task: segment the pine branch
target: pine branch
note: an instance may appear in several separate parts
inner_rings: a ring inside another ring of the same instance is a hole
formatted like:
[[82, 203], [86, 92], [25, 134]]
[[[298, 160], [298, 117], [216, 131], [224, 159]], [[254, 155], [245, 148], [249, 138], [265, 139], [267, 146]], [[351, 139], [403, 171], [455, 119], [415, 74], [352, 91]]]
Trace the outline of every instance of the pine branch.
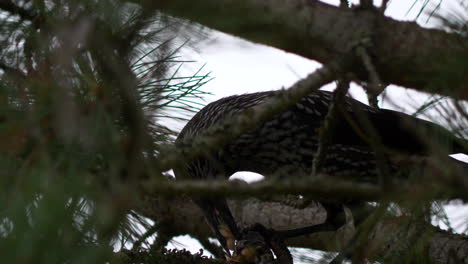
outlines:
[[31, 20], [31, 21], [37, 18], [37, 15], [33, 12], [24, 8], [19, 6], [12, 1], [10, 0], [1, 0], [0, 3], [0, 9], [2, 9], [12, 14], [19, 15], [22, 19]]
[[[193, 2], [185, 0], [174, 0], [161, 5], [162, 11], [197, 22], [226, 33], [235, 35], [250, 41], [271, 46], [327, 64], [336, 59], [337, 53], [341, 59], [351, 54], [349, 44], [360, 40], [362, 32], [370, 33], [375, 47], [372, 55], [376, 60], [374, 64], [382, 82], [416, 89], [422, 91], [447, 95], [462, 99], [468, 99], [465, 85], [466, 67], [450, 67], [450, 71], [440, 65], [449, 64], [454, 58], [467, 57], [466, 39], [460, 34], [431, 29], [425, 29], [412, 22], [397, 21], [383, 16], [382, 12], [372, 9], [346, 9], [333, 6], [317, 1], [306, 1], [296, 0], [292, 1], [270, 0], [265, 1], [247, 0], [242, 2], [226, 0], [217, 1], [207, 0]], [[360, 80], [367, 81], [366, 70], [351, 63], [346, 69], [355, 73]], [[450, 73], [450, 80], [442, 77]], [[445, 81], [450, 81], [450, 85], [446, 85]], [[298, 43], [308, 43], [305, 45], [298, 45]], [[224, 23], [227, 19], [231, 23]], [[251, 25], [262, 25], [257, 27]]]

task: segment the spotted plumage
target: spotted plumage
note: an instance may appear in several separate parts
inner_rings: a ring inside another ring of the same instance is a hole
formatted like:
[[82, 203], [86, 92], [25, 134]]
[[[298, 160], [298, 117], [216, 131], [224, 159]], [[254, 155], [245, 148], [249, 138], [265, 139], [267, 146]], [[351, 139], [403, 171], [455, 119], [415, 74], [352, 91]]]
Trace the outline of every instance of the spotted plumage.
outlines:
[[[251, 171], [266, 175], [281, 174], [309, 174], [318, 144], [318, 132], [327, 113], [332, 97], [332, 92], [318, 91], [309, 95], [288, 110], [274, 116], [268, 121], [248, 131], [224, 146], [220, 146], [219, 150], [207, 156], [187, 164], [189, 178], [198, 178], [228, 177], [237, 171]], [[368, 180], [376, 175], [375, 152], [368, 142], [369, 133], [364, 129], [358, 116], [360, 114], [370, 121], [381, 137], [383, 145], [389, 149], [405, 153], [418, 154], [428, 153], [428, 149], [426, 145], [417, 134], [411, 132], [412, 128], [405, 128], [403, 123], [408, 119], [416, 121], [421, 127], [430, 127], [435, 125], [428, 122], [400, 113], [388, 110], [375, 109], [350, 98], [346, 98], [344, 105], [344, 113], [338, 117], [338, 126], [331, 134], [332, 143], [325, 152], [325, 160], [321, 171], [332, 175], [345, 174], [367, 177]], [[193, 117], [181, 132], [178, 140], [193, 137], [200, 134], [206, 129], [232, 116], [240, 113], [244, 110], [264, 102], [276, 92], [270, 91], [226, 97], [209, 104]], [[362, 112], [357, 114], [356, 109]]]

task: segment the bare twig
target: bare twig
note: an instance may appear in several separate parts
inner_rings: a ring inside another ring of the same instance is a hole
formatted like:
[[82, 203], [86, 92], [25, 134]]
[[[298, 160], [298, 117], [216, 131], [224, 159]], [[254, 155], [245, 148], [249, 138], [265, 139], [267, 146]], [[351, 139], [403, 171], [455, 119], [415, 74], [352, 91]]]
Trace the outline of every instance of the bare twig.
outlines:
[[320, 169], [324, 160], [325, 155], [325, 151], [330, 142], [331, 135], [336, 123], [336, 118], [338, 114], [340, 105], [341, 105], [349, 89], [349, 81], [345, 80], [340, 80], [335, 91], [334, 90], [332, 101], [329, 106], [328, 113], [324, 120], [322, 127], [320, 128], [319, 137], [319, 144], [313, 161], [312, 168], [312, 175], [315, 175], [320, 172]]
[[351, 105], [351, 106], [357, 117], [359, 121], [359, 125], [349, 117], [349, 115], [345, 113], [345, 117], [355, 130], [360, 132], [367, 136], [367, 142], [373, 149], [375, 153], [376, 157], [376, 164], [378, 172], [379, 178], [379, 182], [384, 188], [388, 188], [390, 181], [390, 164], [385, 154], [386, 149], [382, 143], [382, 140], [380, 136], [366, 114], [358, 107], [355, 107], [355, 105]]
[[380, 10], [383, 14], [386, 10], [388, 6], [389, 0], [382, 0], [382, 3], [379, 9], [380, 9]]
[[382, 83], [378, 74], [372, 62], [372, 60], [367, 51], [361, 44], [356, 49], [356, 53], [361, 59], [369, 75], [369, 82], [366, 88], [367, 93], [369, 100], [369, 104], [374, 107], [378, 109], [378, 101], [377, 97], [385, 88]]

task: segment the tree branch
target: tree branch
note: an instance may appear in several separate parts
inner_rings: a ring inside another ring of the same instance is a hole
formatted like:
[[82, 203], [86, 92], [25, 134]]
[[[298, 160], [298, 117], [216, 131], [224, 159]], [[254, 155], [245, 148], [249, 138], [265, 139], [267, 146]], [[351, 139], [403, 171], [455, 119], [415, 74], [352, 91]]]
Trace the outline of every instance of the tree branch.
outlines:
[[[325, 64], [348, 56], [353, 45], [364, 37], [371, 37], [374, 45], [371, 53], [376, 70], [380, 75], [382, 82], [413, 88], [422, 91], [448, 95], [461, 99], [468, 99], [468, 91], [465, 78], [468, 74], [466, 67], [454, 67], [454, 58], [467, 55], [468, 51], [465, 38], [455, 33], [449, 33], [439, 30], [422, 28], [413, 22], [402, 22], [385, 17], [376, 9], [346, 9], [311, 0], [295, 0], [291, 1], [273, 0], [205, 0], [199, 1], [175, 0], [164, 2], [161, 6], [162, 11], [198, 22], [212, 28], [255, 42], [271, 46], [315, 60]], [[367, 80], [368, 76], [361, 63], [355, 60], [353, 65], [349, 65], [361, 80]], [[446, 76], [450, 76], [449, 84]]]
[[[412, 245], [407, 243], [409, 237], [415, 233], [424, 230], [424, 237], [421, 241], [429, 258], [436, 263], [449, 263], [455, 253], [457, 263], [468, 263], [468, 249], [468, 239], [462, 235], [453, 234], [436, 228], [427, 223], [423, 224], [418, 223], [418, 228], [406, 233], [404, 227], [408, 224], [406, 217], [395, 217], [381, 220], [377, 226], [371, 233], [369, 243], [369, 254], [375, 254], [385, 248], [384, 255], [389, 255], [402, 252]], [[236, 220], [244, 226], [248, 226], [257, 223], [279, 230], [307, 226], [322, 223], [326, 217], [326, 211], [317, 203], [312, 203], [302, 210], [276, 202], [261, 201], [254, 199], [248, 200], [230, 200], [229, 205]], [[152, 195], [145, 197], [145, 203], [139, 203], [138, 212], [156, 221], [170, 220], [179, 234], [189, 234], [193, 237], [204, 238], [211, 236], [211, 231], [206, 223], [200, 210], [189, 198], [181, 198], [167, 199]], [[328, 251], [339, 251], [354, 234], [354, 228], [350, 222], [336, 232], [318, 233], [294, 238], [287, 241], [288, 246]]]

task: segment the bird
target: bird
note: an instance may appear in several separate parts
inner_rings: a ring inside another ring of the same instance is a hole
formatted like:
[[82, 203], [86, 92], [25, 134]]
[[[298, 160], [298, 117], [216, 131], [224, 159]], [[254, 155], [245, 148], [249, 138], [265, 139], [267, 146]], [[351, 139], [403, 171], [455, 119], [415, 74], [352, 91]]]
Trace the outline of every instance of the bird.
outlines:
[[[309, 94], [293, 105], [274, 114], [266, 120], [258, 123], [215, 149], [186, 162], [182, 167], [174, 170], [176, 179], [209, 180], [224, 180], [237, 171], [250, 171], [265, 175], [273, 175], [279, 179], [306, 176], [312, 174], [313, 162], [320, 144], [320, 131], [329, 111], [330, 106], [334, 101], [335, 93], [321, 90], [317, 90]], [[352, 176], [356, 181], [374, 183], [380, 179], [379, 154], [373, 139], [377, 138], [379, 149], [384, 152], [385, 158], [398, 154], [418, 156], [430, 156], [434, 149], [444, 149], [446, 154], [467, 152], [467, 140], [456, 137], [446, 129], [434, 123], [392, 110], [372, 107], [347, 96], [339, 104], [339, 109], [334, 121], [334, 127], [327, 132], [328, 144], [322, 158], [320, 172], [333, 177]], [[178, 135], [176, 142], [184, 142], [201, 135], [209, 129], [264, 103], [285, 91], [277, 90], [229, 96], [206, 105], [188, 122]], [[237, 225], [225, 199], [201, 197], [193, 197], [194, 201], [204, 213], [206, 220], [228, 255], [233, 248], [233, 240], [239, 240], [245, 232]], [[324, 201], [328, 219], [332, 219], [340, 212], [341, 204], [353, 205], [361, 202], [351, 200], [328, 203]], [[288, 236], [298, 234], [336, 229], [344, 223], [330, 223], [291, 232]], [[399, 166], [396, 162], [388, 162], [387, 170], [389, 175], [398, 174]]]

